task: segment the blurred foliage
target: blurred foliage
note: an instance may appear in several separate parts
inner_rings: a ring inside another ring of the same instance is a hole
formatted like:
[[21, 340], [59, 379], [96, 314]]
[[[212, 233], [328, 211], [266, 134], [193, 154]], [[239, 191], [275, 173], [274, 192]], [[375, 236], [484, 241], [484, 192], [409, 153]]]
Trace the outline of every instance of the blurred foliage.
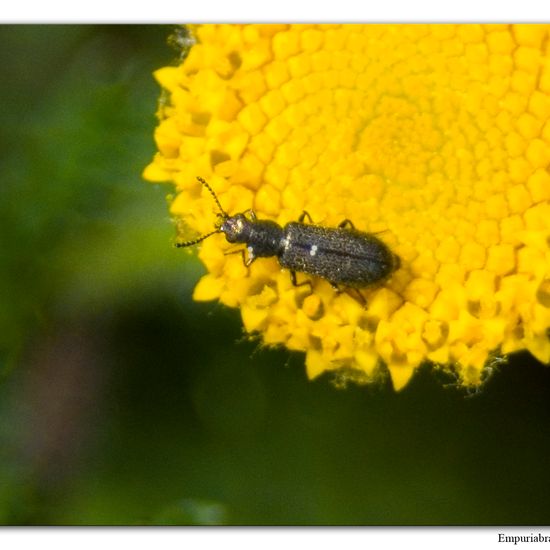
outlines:
[[305, 378], [302, 356], [280, 350], [266, 350], [244, 338], [237, 313], [213, 304], [194, 304], [189, 297], [202, 270], [193, 255], [174, 249], [165, 196], [169, 189], [144, 183], [139, 175], [154, 153], [155, 108], [160, 92], [150, 73], [172, 61], [177, 54], [167, 44], [170, 26], [0, 26], [0, 53], [3, 70], [0, 170], [0, 524], [268, 524], [547, 524], [549, 481], [547, 458], [550, 451], [550, 370], [521, 354], [493, 374], [481, 391], [471, 397], [440, 379], [436, 371], [425, 367], [399, 395], [386, 386], [336, 389], [327, 376], [311, 382]]

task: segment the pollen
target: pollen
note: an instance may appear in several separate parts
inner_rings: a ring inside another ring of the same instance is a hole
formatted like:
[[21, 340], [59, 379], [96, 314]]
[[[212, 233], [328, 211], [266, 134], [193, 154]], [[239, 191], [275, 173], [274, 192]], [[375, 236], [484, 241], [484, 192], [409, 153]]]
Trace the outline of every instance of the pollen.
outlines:
[[[316, 224], [334, 228], [348, 218], [358, 230], [374, 233], [400, 258], [400, 266], [389, 278], [361, 291], [362, 301], [349, 292], [336, 292], [327, 280], [298, 274], [298, 282], [309, 280], [310, 285], [294, 286], [275, 258], [257, 258], [248, 268], [220, 234], [200, 242], [199, 256], [208, 271], [194, 289], [195, 300], [215, 300], [240, 309], [245, 330], [260, 337], [265, 344], [304, 352], [307, 375], [313, 378], [327, 371], [355, 372], [359, 383], [389, 372], [396, 390], [405, 386], [419, 365], [429, 360], [456, 373], [464, 385], [479, 385], [484, 370], [495, 357], [526, 349], [542, 362], [550, 362], [550, 62], [549, 25], [298, 25], [198, 25], [187, 28], [193, 44], [179, 66], [159, 69], [154, 75], [164, 90], [155, 137], [158, 151], [143, 173], [146, 180], [171, 182], [176, 190], [170, 213], [200, 235], [213, 231], [219, 223], [209, 193], [196, 182], [196, 175], [207, 179], [229, 215], [253, 209], [259, 219], [270, 219], [283, 226], [307, 211]], [[305, 254], [319, 254], [313, 242]]]

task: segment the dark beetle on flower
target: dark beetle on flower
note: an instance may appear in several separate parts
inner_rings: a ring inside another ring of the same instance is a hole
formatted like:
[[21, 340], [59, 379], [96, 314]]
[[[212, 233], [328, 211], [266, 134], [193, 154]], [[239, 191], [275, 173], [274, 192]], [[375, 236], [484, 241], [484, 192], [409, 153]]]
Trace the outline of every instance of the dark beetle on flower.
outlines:
[[[344, 220], [338, 227], [332, 228], [313, 224], [310, 215], [304, 211], [297, 222], [290, 222], [283, 227], [273, 221], [257, 219], [255, 212], [250, 210], [230, 216], [223, 209], [215, 193], [205, 180], [198, 177], [199, 182], [209, 190], [220, 211], [218, 215], [220, 219], [215, 230], [192, 241], [176, 243], [176, 247], [186, 247], [194, 245], [217, 233], [224, 233], [228, 242], [245, 244], [246, 248], [241, 251], [245, 265], [249, 266], [258, 257], [277, 257], [281, 267], [289, 269], [294, 286], [311, 285], [309, 281], [298, 284], [296, 280], [296, 271], [320, 277], [328, 281], [336, 289], [348, 288], [359, 289], [382, 281], [391, 275], [400, 265], [399, 257], [390, 250], [388, 246], [372, 234], [357, 230], [349, 219]], [[303, 223], [306, 217], [311, 223]]]

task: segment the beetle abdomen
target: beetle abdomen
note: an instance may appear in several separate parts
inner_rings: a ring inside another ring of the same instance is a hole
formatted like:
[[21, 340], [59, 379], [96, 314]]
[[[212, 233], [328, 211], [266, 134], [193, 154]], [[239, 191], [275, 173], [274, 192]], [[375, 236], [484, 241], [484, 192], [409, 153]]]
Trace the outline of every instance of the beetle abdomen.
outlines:
[[382, 280], [391, 274], [398, 266], [398, 259], [384, 243], [373, 235], [353, 229], [343, 228], [331, 228], [294, 222], [285, 225], [281, 251], [278, 257], [281, 266], [297, 272], [302, 272], [321, 277], [334, 284], [357, 288], [363, 287]]

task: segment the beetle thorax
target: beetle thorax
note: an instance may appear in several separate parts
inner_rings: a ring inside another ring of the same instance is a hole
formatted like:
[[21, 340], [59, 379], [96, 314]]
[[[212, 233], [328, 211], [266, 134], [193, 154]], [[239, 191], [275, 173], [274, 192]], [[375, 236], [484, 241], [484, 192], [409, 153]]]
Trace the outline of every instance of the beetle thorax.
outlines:
[[270, 220], [265, 220], [249, 219], [242, 213], [226, 218], [220, 227], [220, 231], [224, 233], [228, 242], [233, 243], [243, 243], [247, 245], [247, 249], [249, 254], [249, 258], [275, 256], [279, 255], [282, 246], [283, 234], [283, 229], [277, 223]]

